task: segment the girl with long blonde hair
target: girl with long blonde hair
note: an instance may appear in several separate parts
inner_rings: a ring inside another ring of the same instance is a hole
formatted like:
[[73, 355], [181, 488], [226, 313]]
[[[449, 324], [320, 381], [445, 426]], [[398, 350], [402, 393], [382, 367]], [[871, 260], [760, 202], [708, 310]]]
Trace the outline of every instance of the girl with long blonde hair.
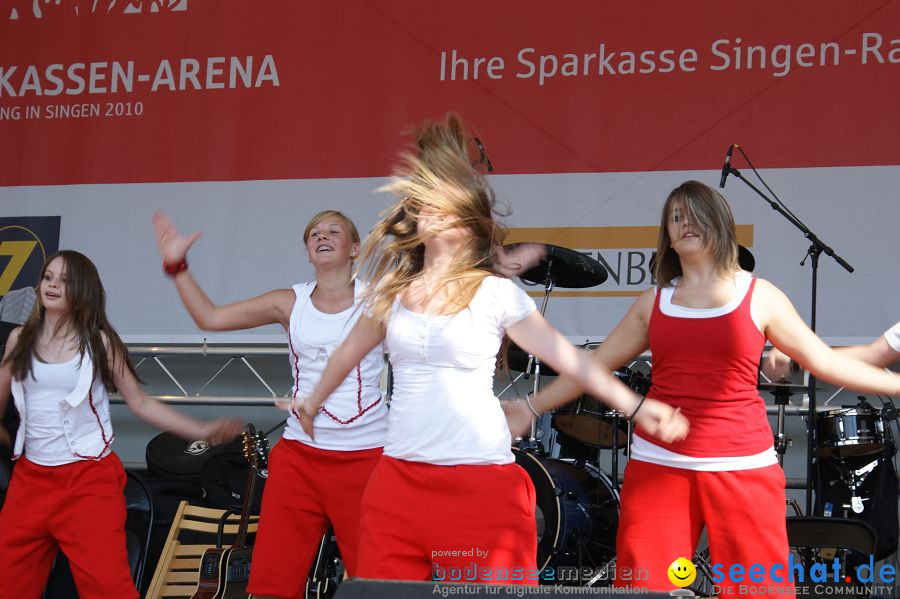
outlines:
[[[316, 421], [320, 435], [315, 439], [303, 432], [296, 418], [289, 419], [283, 437], [271, 452], [248, 591], [260, 599], [305, 596], [304, 585], [320, 541], [329, 526], [333, 527], [343, 562], [350, 575], [355, 575], [361, 499], [365, 485], [380, 456], [387, 427], [387, 412], [379, 387], [384, 361], [382, 347], [373, 347], [359, 358], [329, 397]], [[366, 285], [353, 277], [353, 263], [359, 252], [360, 238], [354, 223], [340, 211], [325, 210], [312, 217], [302, 234], [306, 254], [315, 271], [315, 279], [221, 306], [209, 299], [187, 268], [186, 253], [199, 235], [182, 236], [167, 216], [158, 213], [154, 218], [157, 241], [167, 271], [173, 271], [173, 282], [186, 308], [199, 327], [208, 330], [238, 330], [270, 324], [282, 325], [287, 335], [294, 396], [309, 393], [316, 383], [329, 355], [345, 337], [362, 312], [357, 309]]]
[[[500, 583], [537, 584], [534, 488], [526, 472], [514, 463], [508, 421], [493, 391], [494, 360], [504, 334], [617, 409], [670, 442], [687, 434], [687, 422], [672, 408], [651, 400], [644, 402], [551, 327], [536, 310], [533, 301], [510, 280], [499, 275], [494, 259], [506, 232], [495, 218], [494, 196], [484, 176], [473, 167], [466, 149], [468, 136], [461, 120], [451, 114], [442, 123], [426, 122], [415, 128], [413, 151], [405, 153], [390, 183], [384, 189], [400, 199], [387, 210], [368, 238], [363, 252], [370, 282], [363, 315], [342, 345], [333, 353], [318, 385], [308, 397], [295, 400], [293, 407], [310, 436], [322, 402], [359, 359], [372, 348], [385, 341], [395, 376], [385, 452], [368, 483], [363, 502], [358, 571], [361, 577], [420, 580], [445, 578], [449, 572], [466, 569], [466, 580]], [[509, 409], [513, 421], [532, 418], [526, 402]]]

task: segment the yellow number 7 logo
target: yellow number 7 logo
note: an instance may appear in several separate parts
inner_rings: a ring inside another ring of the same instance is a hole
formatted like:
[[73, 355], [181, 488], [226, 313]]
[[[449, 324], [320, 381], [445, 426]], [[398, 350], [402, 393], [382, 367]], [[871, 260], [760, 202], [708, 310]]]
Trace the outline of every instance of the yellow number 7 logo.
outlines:
[[21, 241], [7, 241], [0, 242], [0, 256], [9, 256], [10, 258], [7, 265], [0, 275], [0, 296], [7, 294], [18, 277], [29, 256], [30, 256], [38, 242], [33, 240]]

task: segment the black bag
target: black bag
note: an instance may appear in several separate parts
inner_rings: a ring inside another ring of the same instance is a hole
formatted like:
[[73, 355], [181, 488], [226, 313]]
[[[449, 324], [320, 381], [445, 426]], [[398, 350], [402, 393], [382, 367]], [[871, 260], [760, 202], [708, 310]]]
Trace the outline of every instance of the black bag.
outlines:
[[[874, 456], [869, 463], [876, 462], [874, 468], [866, 475], [856, 492], [857, 496], [863, 499], [863, 511], [858, 514], [848, 509], [847, 517], [860, 519], [872, 525], [878, 535], [875, 557], [876, 561], [886, 558], [898, 549], [898, 479], [892, 460], [896, 450], [891, 440], [887, 440], [882, 454]], [[842, 517], [845, 504], [851, 504], [851, 494], [846, 481], [842, 479], [842, 466], [838, 460], [824, 459], [819, 462], [822, 480], [821, 489], [821, 501], [817, 501], [817, 515], [824, 515], [826, 504], [831, 504], [831, 516]], [[853, 468], [860, 469], [859, 464], [854, 464]]]
[[242, 448], [240, 435], [228, 443], [211, 446], [205, 440], [185, 440], [170, 433], [164, 432], [151, 439], [147, 446], [145, 456], [148, 471], [151, 475], [159, 477], [184, 476], [199, 477], [207, 461], [213, 456], [224, 453], [241, 452]]

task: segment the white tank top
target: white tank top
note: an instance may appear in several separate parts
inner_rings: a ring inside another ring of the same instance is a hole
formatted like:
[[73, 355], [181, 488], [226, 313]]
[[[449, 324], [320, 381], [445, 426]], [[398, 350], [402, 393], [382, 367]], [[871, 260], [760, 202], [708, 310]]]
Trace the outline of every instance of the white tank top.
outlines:
[[65, 398], [75, 388], [79, 375], [80, 354], [76, 354], [71, 360], [63, 363], [47, 364], [36, 359], [32, 360], [33, 376], [27, 376], [23, 383], [28, 403], [28, 408], [25, 430], [25, 454], [31, 462], [45, 466], [55, 466], [80, 461], [78, 457], [74, 456], [65, 437], [66, 431], [63, 425]]
[[[387, 410], [381, 395], [380, 384], [384, 361], [382, 345], [377, 345], [361, 362], [326, 400], [314, 421], [316, 436], [314, 441], [307, 436], [294, 416], [290, 417], [283, 437], [321, 449], [345, 451], [383, 447], [387, 431]], [[290, 317], [289, 332], [290, 364], [294, 378], [293, 396], [302, 397], [310, 394], [320, 379], [328, 358], [350, 332], [362, 313], [358, 303], [365, 285], [357, 281], [355, 288], [356, 301], [353, 306], [337, 314], [324, 313], [315, 308], [310, 296], [315, 286], [314, 282], [294, 285], [296, 300]]]

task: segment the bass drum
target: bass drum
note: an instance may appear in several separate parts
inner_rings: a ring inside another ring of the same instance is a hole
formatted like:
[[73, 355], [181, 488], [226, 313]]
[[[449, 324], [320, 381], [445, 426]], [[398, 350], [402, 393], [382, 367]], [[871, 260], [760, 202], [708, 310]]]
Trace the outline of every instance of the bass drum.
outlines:
[[[595, 571], [610, 563], [615, 557], [615, 542], [619, 516], [619, 497], [605, 473], [588, 464], [580, 467], [566, 460], [544, 458], [513, 448], [516, 463], [526, 470], [534, 485], [536, 492], [537, 565], [539, 569], [554, 568], [558, 577], [560, 567], [589, 568]], [[583, 581], [560, 577], [546, 582], [557, 584], [567, 582], [577, 584]]]

